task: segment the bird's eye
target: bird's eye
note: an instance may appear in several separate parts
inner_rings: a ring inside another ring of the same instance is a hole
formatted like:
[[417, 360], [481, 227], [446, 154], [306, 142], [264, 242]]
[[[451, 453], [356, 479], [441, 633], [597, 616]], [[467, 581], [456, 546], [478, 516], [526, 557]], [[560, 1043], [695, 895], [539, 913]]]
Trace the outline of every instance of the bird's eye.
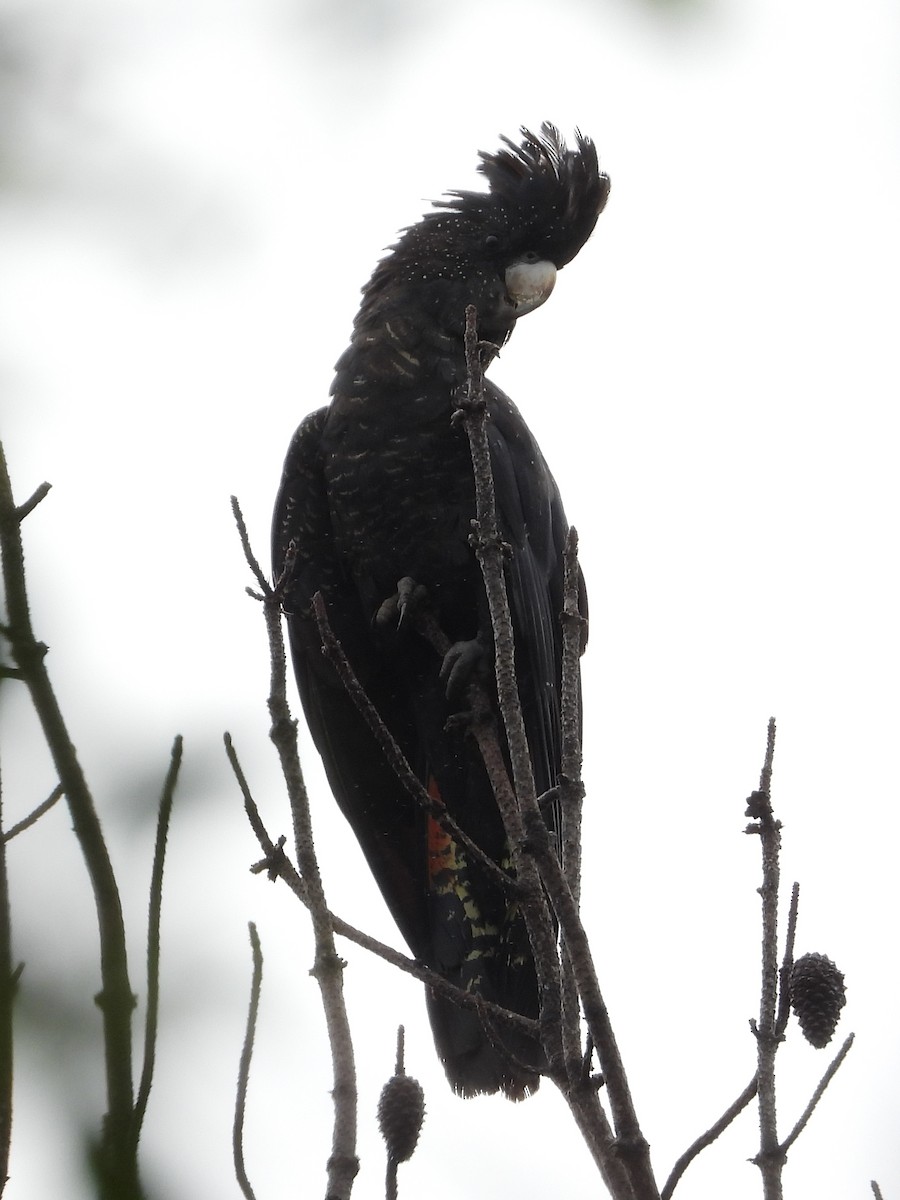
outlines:
[[500, 240], [498, 236], [491, 234], [485, 236], [483, 243], [484, 249], [488, 250], [492, 250], [499, 246]]
[[522, 255], [520, 261], [531, 264], [542, 260], [540, 256], [535, 250], [529, 250]]

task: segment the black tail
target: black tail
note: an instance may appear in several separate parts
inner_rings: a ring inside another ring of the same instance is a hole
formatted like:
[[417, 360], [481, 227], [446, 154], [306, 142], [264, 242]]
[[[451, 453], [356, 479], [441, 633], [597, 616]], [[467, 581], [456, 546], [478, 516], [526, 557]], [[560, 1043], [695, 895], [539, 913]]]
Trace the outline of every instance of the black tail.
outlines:
[[[446, 833], [435, 820], [429, 818], [427, 836], [428, 858], [428, 905], [430, 941], [426, 958], [454, 986], [518, 1014], [536, 1019], [539, 1012], [536, 972], [524, 920], [500, 881]], [[454, 1091], [465, 1096], [502, 1091], [509, 1099], [522, 1099], [537, 1089], [544, 1060], [538, 1039], [521, 1030], [512, 1028], [503, 1018], [460, 1005], [435, 993], [428, 993], [428, 1007], [436, 1045]], [[439, 794], [433, 777], [429, 789], [433, 797]], [[502, 862], [506, 855], [498, 855], [495, 861]]]

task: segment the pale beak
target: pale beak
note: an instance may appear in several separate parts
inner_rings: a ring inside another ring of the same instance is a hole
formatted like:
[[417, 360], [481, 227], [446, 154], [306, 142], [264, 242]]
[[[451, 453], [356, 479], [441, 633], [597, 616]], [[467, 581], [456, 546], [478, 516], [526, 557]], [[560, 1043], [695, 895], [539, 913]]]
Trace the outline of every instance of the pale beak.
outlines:
[[515, 307], [517, 317], [532, 311], [544, 303], [551, 293], [555, 284], [557, 272], [554, 264], [548, 260], [540, 260], [535, 262], [521, 261], [515, 262], [505, 271], [505, 282], [508, 294]]

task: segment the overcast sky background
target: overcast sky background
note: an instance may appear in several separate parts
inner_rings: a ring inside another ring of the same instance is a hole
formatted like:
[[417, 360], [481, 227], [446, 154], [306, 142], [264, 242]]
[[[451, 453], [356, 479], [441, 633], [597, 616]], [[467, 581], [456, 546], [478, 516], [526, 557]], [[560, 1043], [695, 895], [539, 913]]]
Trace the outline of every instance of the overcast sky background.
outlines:
[[[257, 920], [267, 961], [247, 1130], [247, 1163], [260, 1200], [321, 1192], [330, 1134], [329, 1064], [306, 919], [287, 892], [247, 873], [258, 854], [220, 745], [229, 729], [273, 834], [290, 826], [267, 733], [265, 633], [233, 530], [227, 498], [237, 492], [261, 558], [284, 451], [298, 419], [323, 403], [364, 283], [385, 245], [446, 189], [474, 185], [477, 151], [546, 118], [593, 135], [613, 184], [607, 212], [545, 307], [523, 320], [491, 376], [513, 396], [540, 440], [579, 532], [591, 597], [591, 642], [586, 661], [586, 921], [658, 1177], [752, 1078], [755, 1050], [747, 1020], [758, 1011], [759, 843], [744, 836], [744, 799], [758, 781], [769, 714], [779, 719], [774, 802], [784, 826], [783, 882], [802, 881], [798, 950], [828, 953], [847, 975], [848, 1001], [837, 1040], [855, 1029], [858, 1041], [787, 1164], [787, 1197], [869, 1197], [869, 1179], [900, 1198], [897, 895], [900, 582], [897, 567], [898, 89], [898, 14], [890, 0], [612, 0], [557, 3], [223, 0], [2, 0], [0, 74], [0, 427], [20, 500], [46, 477], [54, 489], [24, 529], [35, 624], [111, 841], [132, 938], [131, 979], [143, 1002], [143, 926], [156, 800], [174, 733], [184, 734], [186, 760], [172, 830], [164, 911], [162, 1030], [144, 1149], [148, 1185], [168, 1200], [237, 1196], [230, 1160], [231, 1107], [249, 980], [248, 919]], [[19, 1051], [10, 1200], [77, 1195], [78, 1121], [92, 1131], [103, 1108], [93, 900], [62, 806], [10, 848], [16, 957], [26, 961], [18, 1018], [34, 1036]], [[452, 1097], [433, 1051], [420, 988], [348, 946], [347, 992], [361, 1069], [361, 1200], [383, 1196], [383, 1154], [372, 1118], [400, 1020], [408, 1026], [408, 1068], [426, 1087], [428, 1112], [417, 1156], [401, 1172], [401, 1197], [598, 1196], [599, 1179], [552, 1088], [523, 1105]], [[328, 895], [335, 911], [375, 935], [401, 944], [311, 752], [306, 759]], [[23, 698], [8, 684], [0, 696], [5, 821], [11, 825], [56, 783]], [[676, 1194], [694, 1200], [758, 1198], [752, 1111], [693, 1166]], [[780, 1120], [786, 1134], [835, 1050], [812, 1051], [794, 1026], [780, 1061]]]

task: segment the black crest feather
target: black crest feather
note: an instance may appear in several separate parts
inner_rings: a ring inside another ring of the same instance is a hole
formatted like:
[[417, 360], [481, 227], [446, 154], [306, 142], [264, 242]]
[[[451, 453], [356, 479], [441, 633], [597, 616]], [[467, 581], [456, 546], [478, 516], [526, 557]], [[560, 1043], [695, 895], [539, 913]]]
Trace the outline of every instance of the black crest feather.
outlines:
[[454, 191], [436, 205], [485, 220], [502, 218], [509, 228], [518, 230], [521, 240], [543, 253], [560, 268], [574, 258], [589, 237], [606, 203], [610, 188], [609, 177], [600, 170], [597, 151], [593, 141], [576, 130], [575, 149], [569, 149], [558, 128], [549, 122], [544, 122], [538, 135], [523, 125], [519, 144], [506, 137], [501, 138], [505, 147], [493, 153], [481, 151], [479, 169], [488, 181], [490, 192]]

